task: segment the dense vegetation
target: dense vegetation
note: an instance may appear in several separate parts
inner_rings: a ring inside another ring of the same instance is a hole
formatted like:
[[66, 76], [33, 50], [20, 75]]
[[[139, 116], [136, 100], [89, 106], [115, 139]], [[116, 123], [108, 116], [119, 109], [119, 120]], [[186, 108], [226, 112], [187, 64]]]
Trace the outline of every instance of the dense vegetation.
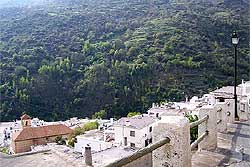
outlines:
[[96, 122], [89, 122], [85, 124], [81, 127], [79, 127], [79, 126], [75, 128], [73, 134], [70, 135], [68, 139], [68, 145], [72, 146], [73, 148], [74, 146], [74, 144], [76, 140], [76, 136], [83, 134], [88, 131], [96, 129], [98, 129], [99, 125], [98, 122], [94, 121]]
[[[197, 141], [198, 135], [198, 126], [196, 126], [190, 129], [190, 142], [193, 143], [196, 139]], [[198, 116], [196, 115], [186, 115], [186, 116], [189, 120], [190, 123], [197, 121], [198, 121]]]
[[240, 35], [239, 56], [239, 79], [249, 80], [250, 76], [249, 24], [249, 1], [237, 0], [112, 0], [44, 0], [41, 5], [29, 3], [30, 0], [26, 0], [23, 6], [0, 5], [0, 64], [1, 71], [0, 100], [1, 121], [17, 119], [23, 112], [47, 120], [56, 120], [68, 118], [72, 116], [85, 117], [91, 117], [96, 112], [102, 111], [106, 112], [106, 117], [116, 117], [125, 116], [130, 112], [145, 112], [153, 102], [159, 102], [165, 100], [180, 100], [187, 95], [199, 95], [222, 85], [231, 85], [233, 81], [233, 69], [234, 56], [230, 38], [231, 33], [235, 28]]

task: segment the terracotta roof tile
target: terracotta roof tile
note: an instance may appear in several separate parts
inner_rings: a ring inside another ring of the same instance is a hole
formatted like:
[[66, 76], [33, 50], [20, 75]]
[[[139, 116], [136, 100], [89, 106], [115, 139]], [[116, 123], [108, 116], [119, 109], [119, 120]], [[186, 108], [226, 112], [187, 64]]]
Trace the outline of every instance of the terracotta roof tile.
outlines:
[[24, 128], [18, 135], [13, 137], [13, 140], [16, 141], [21, 141], [31, 139], [41, 138], [55, 136], [63, 135], [67, 135], [73, 132], [74, 131], [65, 125], [61, 124], [57, 125], [52, 125], [37, 127], [32, 127]]

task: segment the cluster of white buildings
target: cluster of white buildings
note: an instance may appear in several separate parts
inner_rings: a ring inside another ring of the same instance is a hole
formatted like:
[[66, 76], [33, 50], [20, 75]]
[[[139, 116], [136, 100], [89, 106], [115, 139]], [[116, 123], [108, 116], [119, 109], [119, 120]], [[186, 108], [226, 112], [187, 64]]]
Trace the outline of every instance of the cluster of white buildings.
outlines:
[[[77, 135], [74, 148], [75, 152], [83, 153], [86, 145], [90, 146], [93, 152], [98, 152], [113, 148], [114, 147], [124, 149], [136, 149], [145, 147], [152, 143], [152, 132], [154, 127], [161, 118], [163, 116], [179, 115], [183, 116], [187, 115], [197, 115], [198, 110], [203, 106], [215, 107], [222, 110], [226, 111], [227, 115], [232, 115], [231, 117], [221, 116], [221, 118], [232, 119], [227, 122], [234, 122], [234, 98], [233, 94], [234, 86], [226, 86], [204, 95], [200, 98], [195, 96], [188, 100], [181, 102], [167, 102], [159, 104], [153, 104], [146, 114], [137, 115], [132, 117], [124, 117], [118, 120], [111, 119], [109, 120], [95, 120], [72, 118], [66, 121], [54, 122], [46, 122], [37, 118], [33, 118], [31, 121], [31, 127], [43, 126], [57, 124], [63, 124], [73, 129], [76, 127], [81, 126], [90, 121], [98, 121], [99, 125], [99, 129], [90, 131], [83, 135]], [[243, 81], [237, 88], [238, 115], [241, 120], [246, 120], [250, 118], [250, 81], [246, 82]], [[7, 140], [11, 138], [12, 133], [21, 130], [21, 121], [16, 121], [5, 125], [4, 132], [4, 140]]]
[[[21, 120], [16, 120], [12, 122], [1, 122], [0, 125], [0, 147], [9, 146], [11, 142], [13, 134], [13, 133], [21, 131], [23, 128]], [[34, 127], [38, 127], [52, 125], [57, 125], [62, 124], [73, 129], [78, 126], [82, 126], [84, 124], [94, 120], [84, 119], [78, 119], [77, 117], [73, 117], [68, 120], [64, 121], [51, 122], [47, 122], [38, 118], [32, 118], [30, 122], [31, 125], [29, 126]]]
[[[105, 126], [102, 128], [102, 132], [99, 131], [99, 138], [95, 135], [86, 135], [78, 136], [75, 145], [75, 151], [79, 152], [83, 152], [84, 148], [87, 144], [92, 147], [92, 151], [97, 152], [114, 147], [120, 147], [121, 149], [128, 148], [142, 148], [152, 143], [152, 130], [154, 126], [161, 118], [161, 116], [168, 115], [197, 115], [199, 109], [203, 106], [209, 106], [212, 108], [218, 108], [225, 111], [229, 115], [233, 115], [230, 117], [224, 117], [227, 119], [233, 119], [227, 122], [234, 122], [234, 98], [233, 94], [234, 86], [226, 86], [204, 95], [200, 98], [196, 96], [192, 97], [189, 101], [187, 98], [185, 102], [168, 102], [160, 104], [153, 104], [151, 108], [147, 112], [147, 114], [138, 115], [130, 118], [126, 117], [120, 119], [116, 121], [107, 121]], [[237, 87], [238, 101], [238, 115], [241, 120], [247, 120], [250, 116], [250, 81], [246, 82], [242, 81], [242, 83]], [[219, 115], [223, 112], [218, 112]]]
[[157, 122], [158, 118], [149, 116], [146, 114], [139, 115], [132, 117], [125, 117], [115, 121], [110, 120], [109, 122], [105, 122], [108, 126], [101, 130], [94, 130], [87, 133], [83, 135], [78, 136], [76, 141], [74, 150], [77, 152], [84, 152], [84, 147], [87, 145], [91, 146], [92, 151], [95, 152], [103, 151], [112, 147], [120, 147], [121, 149], [128, 148], [142, 148], [152, 143], [152, 133], [153, 127], [155, 122]]
[[[1, 133], [3, 134], [3, 138], [2, 139], [0, 142], [3, 145], [9, 145], [12, 138], [12, 134], [14, 133], [22, 130], [22, 125], [21, 120], [14, 120], [16, 121], [10, 122], [1, 123], [1, 126], [2, 132], [0, 132]], [[43, 121], [45, 120], [41, 120], [37, 118], [33, 118], [31, 121], [31, 127], [36, 127], [49, 125], [50, 123], [48, 122]]]
[[[237, 105], [238, 115], [241, 120], [247, 120], [250, 116], [250, 81], [244, 82], [243, 80], [241, 84], [237, 86]], [[234, 96], [233, 91], [234, 93], [234, 87], [232, 86], [227, 86], [216, 90], [210, 93], [211, 94], [216, 98], [216, 103], [219, 104], [227, 102], [225, 103], [230, 103], [230, 101], [234, 101]], [[228, 105], [229, 109], [233, 109], [234, 111], [234, 105]]]

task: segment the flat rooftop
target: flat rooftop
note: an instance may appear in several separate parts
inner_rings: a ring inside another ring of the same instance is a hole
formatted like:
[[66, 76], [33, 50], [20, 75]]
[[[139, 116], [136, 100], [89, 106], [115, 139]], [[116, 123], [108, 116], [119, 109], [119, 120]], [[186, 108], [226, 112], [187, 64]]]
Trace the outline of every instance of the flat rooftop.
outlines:
[[117, 126], [126, 126], [131, 127], [137, 129], [141, 129], [148, 126], [153, 123], [156, 122], [156, 119], [152, 117], [143, 115], [138, 115], [133, 117], [127, 118], [129, 117], [124, 117], [118, 120], [114, 125]]
[[104, 135], [102, 131], [95, 129], [97, 130], [92, 130], [87, 132], [87, 133], [77, 136], [77, 138], [82, 138], [96, 140], [100, 141], [104, 141]]
[[[224, 87], [217, 89], [211, 92], [211, 94], [213, 94], [218, 97], [218, 96], [221, 97], [219, 96], [226, 97], [232, 97], [232, 96], [234, 93], [234, 86], [224, 86]], [[243, 91], [243, 84], [241, 84], [237, 86], [236, 91], [237, 95], [242, 95]], [[246, 89], [246, 93], [249, 94], [250, 92], [250, 81], [248, 81], [244, 83]]]
[[[60, 167], [86, 167], [84, 157], [82, 154], [78, 153], [74, 153], [72, 148], [69, 148], [65, 146], [60, 145], [50, 144], [51, 145], [44, 146], [42, 147], [51, 149], [52, 150], [44, 153], [39, 153], [31, 155], [27, 155], [18, 157], [9, 158], [5, 158], [4, 154], [0, 153], [0, 158], [1, 166], [8, 167]], [[116, 160], [129, 155], [133, 153], [134, 151], [135, 150], [128, 149], [124, 149], [120, 147], [114, 147], [107, 150], [100, 152], [94, 153], [92, 154], [93, 166], [98, 167], [102, 167]]]
[[152, 109], [148, 110], [149, 114], [151, 112], [159, 113], [163, 113], [169, 115], [178, 115], [182, 114], [185, 110], [186, 109], [179, 109], [165, 108], [150, 108]]

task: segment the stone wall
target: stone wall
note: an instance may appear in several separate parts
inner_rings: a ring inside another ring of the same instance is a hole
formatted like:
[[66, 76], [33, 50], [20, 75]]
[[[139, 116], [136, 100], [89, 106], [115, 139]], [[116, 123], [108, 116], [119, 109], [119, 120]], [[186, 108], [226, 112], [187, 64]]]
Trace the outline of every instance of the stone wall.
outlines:
[[218, 123], [217, 124], [217, 131], [219, 132], [223, 132], [227, 130], [227, 121], [228, 117], [227, 119], [228, 116], [227, 111], [229, 111], [224, 109], [227, 108], [227, 104], [225, 101], [224, 103], [220, 103], [216, 104], [215, 109], [216, 107], [217, 117], [217, 121], [221, 121]]
[[242, 120], [248, 120], [249, 118], [249, 111], [250, 113], [249, 108], [248, 101], [246, 95], [245, 97], [241, 97], [240, 101], [239, 101], [238, 105], [237, 109], [238, 107], [238, 115], [241, 121]]
[[21, 153], [31, 151], [31, 147], [33, 144], [33, 140], [27, 140], [23, 141], [19, 141], [15, 142], [15, 151], [14, 149], [15, 153]]
[[152, 167], [153, 163], [152, 165], [152, 153], [150, 153], [138, 159], [137, 160], [130, 163], [122, 167]]
[[[48, 143], [55, 142], [55, 138], [58, 136], [50, 136], [52, 137], [44, 138], [32, 139], [28, 140], [12, 142], [11, 146], [12, 146], [13, 151], [16, 153], [21, 153], [31, 151], [31, 146], [38, 145], [44, 145]], [[67, 138], [67, 135], [64, 135], [61, 137], [66, 138]]]
[[153, 129], [153, 143], [158, 141], [166, 137], [170, 137], [170, 144], [167, 144], [153, 151], [153, 167], [191, 167], [191, 157], [190, 136], [190, 127], [188, 119], [182, 116], [164, 116]]
[[207, 131], [208, 131], [208, 136], [204, 137], [206, 138], [200, 142], [198, 146], [199, 149], [212, 150], [216, 149], [217, 147], [217, 112], [216, 107], [212, 106], [204, 106], [199, 109], [199, 120], [207, 115], [209, 116], [208, 120], [198, 126], [198, 137], [199, 137]]

